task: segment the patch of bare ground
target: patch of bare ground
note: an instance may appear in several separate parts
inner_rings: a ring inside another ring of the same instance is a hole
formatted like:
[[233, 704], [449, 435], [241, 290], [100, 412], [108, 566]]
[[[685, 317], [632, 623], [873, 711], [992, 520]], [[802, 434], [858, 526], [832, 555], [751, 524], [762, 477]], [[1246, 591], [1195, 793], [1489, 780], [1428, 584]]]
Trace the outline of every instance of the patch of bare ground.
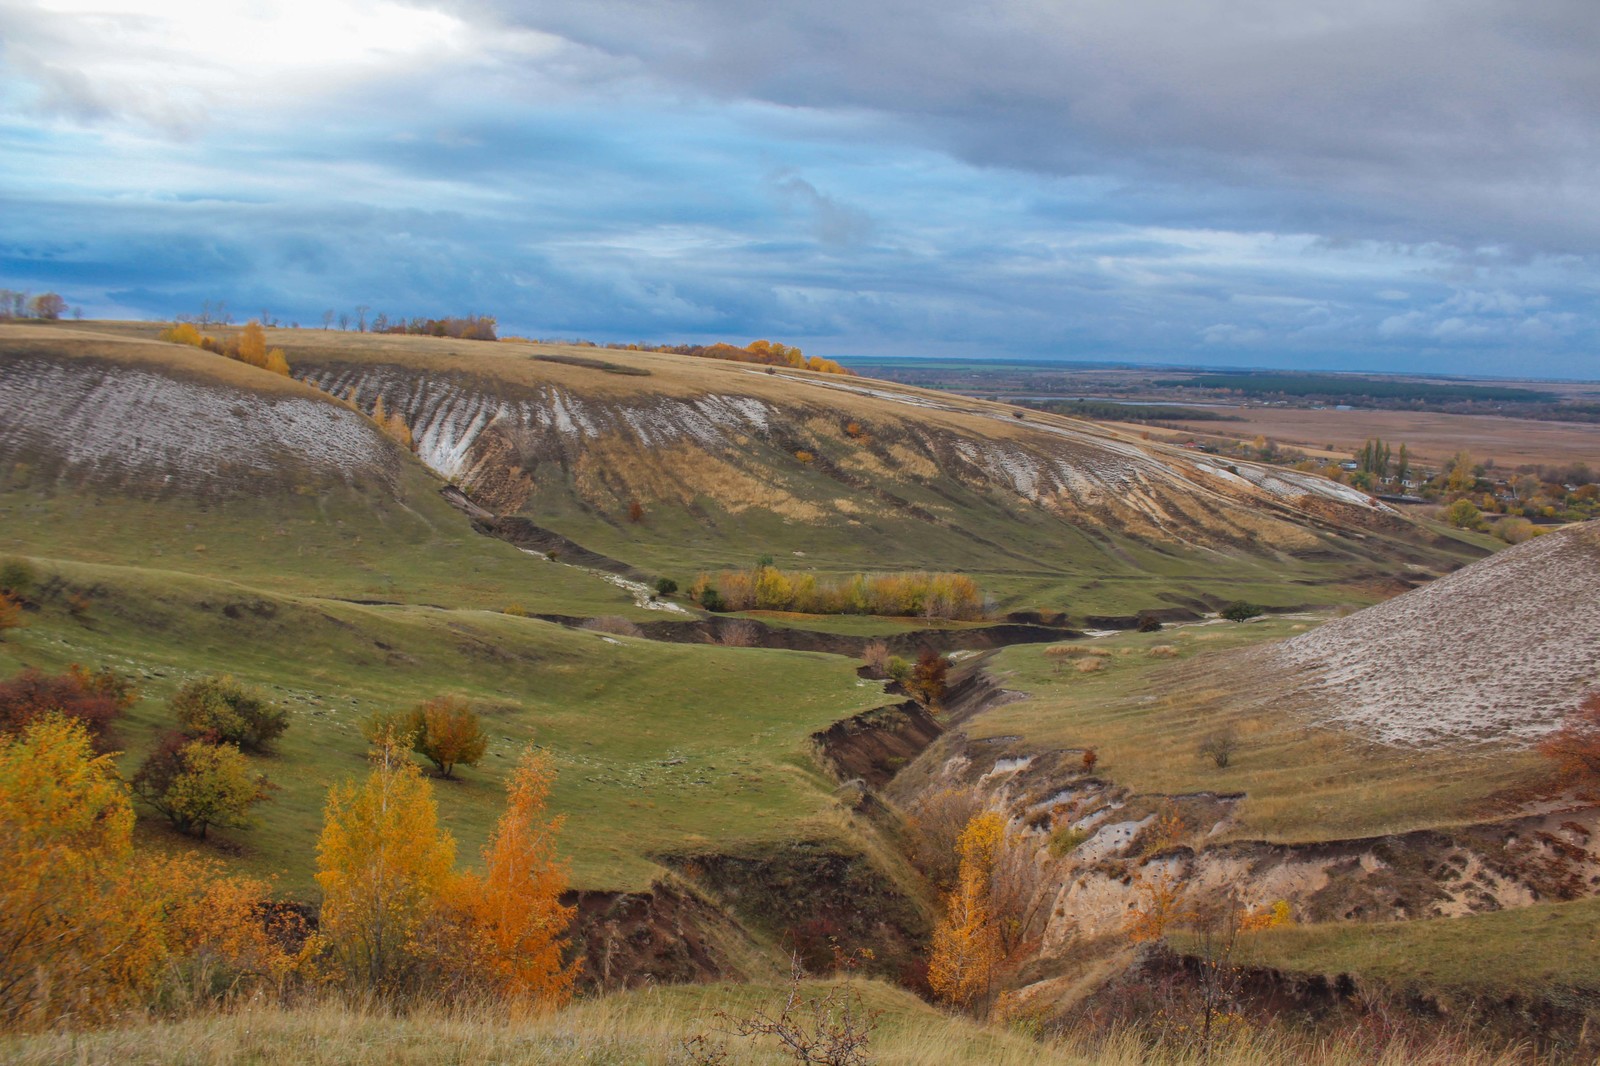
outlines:
[[1529, 743], [1555, 728], [1600, 681], [1600, 522], [1565, 528], [1474, 564], [1444, 578], [1240, 659], [1229, 669], [1234, 677], [1249, 676], [1260, 697], [1296, 707], [1313, 721], [1340, 726], [1381, 744], [1416, 747], [1444, 744]]

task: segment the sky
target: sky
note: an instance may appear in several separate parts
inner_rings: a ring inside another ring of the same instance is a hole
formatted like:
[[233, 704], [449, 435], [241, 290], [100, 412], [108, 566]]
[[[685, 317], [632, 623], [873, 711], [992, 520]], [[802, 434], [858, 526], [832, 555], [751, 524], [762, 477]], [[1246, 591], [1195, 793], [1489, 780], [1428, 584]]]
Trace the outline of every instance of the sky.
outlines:
[[990, 357], [1600, 378], [1600, 9], [1590, 0], [803, 0], [780, 5], [731, 0], [204, 0], [0, 0], [0, 287], [60, 293], [91, 317], [167, 318], [222, 299], [234, 314], [320, 324], [323, 311], [496, 315], [503, 333], [613, 341], [783, 340], [816, 355]]

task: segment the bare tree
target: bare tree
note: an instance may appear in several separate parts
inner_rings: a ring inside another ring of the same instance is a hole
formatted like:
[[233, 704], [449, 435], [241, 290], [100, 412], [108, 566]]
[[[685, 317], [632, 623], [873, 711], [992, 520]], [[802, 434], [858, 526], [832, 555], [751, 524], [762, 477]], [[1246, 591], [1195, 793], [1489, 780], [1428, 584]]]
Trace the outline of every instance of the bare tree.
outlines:
[[1240, 743], [1238, 733], [1229, 726], [1213, 732], [1203, 739], [1198, 749], [1199, 755], [1212, 759], [1217, 768], [1227, 768], [1233, 755], [1238, 749]]
[[322, 326], [323, 330], [328, 330], [333, 322], [335, 317], [335, 311], [331, 310], [325, 310], [322, 314]]
[[367, 305], [357, 305], [356, 312], [358, 319], [358, 331], [363, 333], [367, 331], [367, 321], [366, 317], [367, 311], [371, 308]]
[[350, 322], [350, 315], [346, 312], [340, 312], [338, 316], [338, 323], [341, 331], [348, 331]]

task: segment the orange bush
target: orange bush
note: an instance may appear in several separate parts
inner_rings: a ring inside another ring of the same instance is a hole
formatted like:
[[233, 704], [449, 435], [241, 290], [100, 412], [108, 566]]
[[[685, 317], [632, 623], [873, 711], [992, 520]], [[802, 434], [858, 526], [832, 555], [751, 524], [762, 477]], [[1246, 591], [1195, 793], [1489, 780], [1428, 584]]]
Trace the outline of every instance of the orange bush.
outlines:
[[58, 713], [81, 723], [97, 748], [104, 743], [112, 720], [138, 698], [131, 682], [106, 668], [92, 673], [73, 663], [65, 674], [47, 675], [31, 667], [0, 684], [0, 732], [18, 732], [37, 719], [51, 713]]
[[1558, 730], [1546, 736], [1538, 745], [1538, 751], [1554, 762], [1563, 774], [1588, 781], [1600, 781], [1600, 692], [1588, 697]]

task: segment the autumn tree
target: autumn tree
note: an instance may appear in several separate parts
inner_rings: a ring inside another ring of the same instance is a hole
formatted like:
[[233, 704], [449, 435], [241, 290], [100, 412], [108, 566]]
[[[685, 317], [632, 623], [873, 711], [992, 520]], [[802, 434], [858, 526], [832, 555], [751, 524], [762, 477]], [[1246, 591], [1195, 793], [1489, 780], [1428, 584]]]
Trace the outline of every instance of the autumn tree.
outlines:
[[946, 913], [935, 929], [927, 979], [934, 992], [944, 1001], [968, 1010], [989, 994], [1001, 956], [1000, 938], [991, 900], [990, 881], [1004, 838], [1004, 821], [995, 812], [984, 812], [972, 818], [956, 844], [960, 858], [956, 886], [946, 899]]
[[444, 777], [452, 777], [456, 765], [475, 766], [487, 751], [488, 737], [483, 730], [478, 716], [463, 698], [455, 696], [440, 696], [419, 705], [412, 713], [411, 725], [413, 750], [429, 759]]
[[135, 702], [137, 694], [132, 682], [108, 669], [90, 671], [73, 663], [64, 674], [50, 675], [31, 667], [0, 684], [0, 732], [18, 732], [34, 721], [49, 714], [61, 714], [81, 724], [97, 748], [104, 746], [112, 721]]
[[267, 699], [263, 692], [225, 675], [214, 675], [186, 683], [172, 699], [171, 707], [183, 732], [192, 739], [206, 737], [235, 744], [244, 751], [266, 752], [274, 740], [288, 728], [287, 712]]
[[93, 1019], [125, 1004], [131, 992], [145, 985], [159, 949], [157, 910], [143, 894], [131, 891], [133, 811], [109, 755], [96, 755], [83, 725], [56, 714], [32, 721], [16, 736], [0, 735], [0, 1027], [11, 1028], [40, 1024], [67, 1013]]
[[133, 848], [133, 810], [109, 755], [96, 755], [84, 725], [57, 714], [33, 720], [18, 736], [0, 735], [0, 1029], [41, 1026], [66, 1017], [78, 1026], [105, 1019], [128, 1008], [156, 1003], [164, 982], [200, 967], [214, 975], [280, 977], [294, 962], [277, 935], [291, 932], [269, 918], [265, 884], [222, 876], [218, 865], [193, 858], [141, 854]]
[[60, 295], [52, 292], [40, 294], [32, 298], [28, 305], [31, 317], [46, 320], [58, 320], [67, 309], [67, 303]]
[[209, 827], [251, 828], [250, 808], [266, 798], [269, 785], [264, 775], [253, 774], [239, 749], [230, 743], [212, 744], [176, 733], [169, 735], [142, 764], [130, 782], [135, 795], [168, 819], [177, 830], [205, 838]]
[[316, 878], [323, 892], [319, 929], [350, 982], [370, 992], [386, 992], [404, 983], [429, 948], [422, 940], [427, 925], [435, 916], [451, 876], [455, 851], [454, 838], [439, 828], [432, 790], [416, 765], [393, 743], [384, 743], [373, 754], [373, 767], [365, 783], [338, 785], [330, 791], [318, 849]]
[[1559, 729], [1547, 735], [1537, 746], [1540, 753], [1552, 760], [1563, 774], [1590, 784], [1600, 781], [1600, 692], [1587, 697]]
[[524, 753], [508, 783], [508, 805], [483, 853], [484, 873], [462, 875], [452, 893], [455, 917], [466, 928], [465, 947], [456, 965], [467, 969], [469, 979], [514, 1002], [558, 1005], [569, 1000], [582, 960], [564, 961], [567, 945], [566, 932], [577, 910], [560, 902], [568, 883], [568, 866], [557, 856], [556, 841], [565, 817], [547, 815], [547, 804], [555, 774], [551, 757], [531, 748]]
[[949, 668], [949, 659], [924, 646], [906, 684], [907, 691], [924, 706], [937, 707], [941, 703], [946, 691], [946, 680]]
[[1456, 528], [1475, 530], [1480, 528], [1483, 523], [1481, 512], [1470, 500], [1463, 498], [1455, 501], [1443, 512], [1442, 517], [1444, 521]]

